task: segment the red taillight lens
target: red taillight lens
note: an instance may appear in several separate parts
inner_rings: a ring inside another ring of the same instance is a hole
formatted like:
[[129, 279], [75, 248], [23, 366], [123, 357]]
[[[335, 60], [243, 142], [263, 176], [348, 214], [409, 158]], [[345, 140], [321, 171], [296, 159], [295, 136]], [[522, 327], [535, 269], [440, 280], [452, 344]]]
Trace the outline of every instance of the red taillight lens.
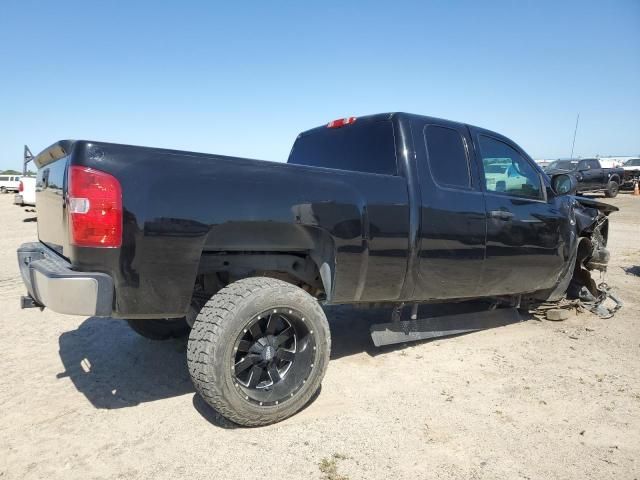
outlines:
[[332, 121], [327, 124], [327, 128], [338, 128], [355, 123], [356, 119], [356, 117], [347, 117], [345, 118], [338, 119]]
[[19, 183], [18, 190], [19, 192], [23, 192], [24, 190], [23, 182], [21, 180]]
[[122, 242], [122, 201], [121, 188], [117, 179], [110, 174], [86, 167], [76, 166], [71, 166], [69, 170], [68, 193], [68, 203], [70, 238], [72, 245], [87, 247], [120, 247]]

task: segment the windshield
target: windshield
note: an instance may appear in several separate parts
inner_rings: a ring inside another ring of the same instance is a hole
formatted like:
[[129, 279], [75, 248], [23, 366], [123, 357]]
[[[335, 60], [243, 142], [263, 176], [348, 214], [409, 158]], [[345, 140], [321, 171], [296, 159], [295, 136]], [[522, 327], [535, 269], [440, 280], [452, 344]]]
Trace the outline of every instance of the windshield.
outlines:
[[632, 159], [628, 160], [624, 163], [624, 166], [640, 166], [640, 158], [636, 159]]
[[550, 169], [575, 170], [576, 169], [578, 162], [577, 160], [558, 160], [549, 164], [547, 168]]

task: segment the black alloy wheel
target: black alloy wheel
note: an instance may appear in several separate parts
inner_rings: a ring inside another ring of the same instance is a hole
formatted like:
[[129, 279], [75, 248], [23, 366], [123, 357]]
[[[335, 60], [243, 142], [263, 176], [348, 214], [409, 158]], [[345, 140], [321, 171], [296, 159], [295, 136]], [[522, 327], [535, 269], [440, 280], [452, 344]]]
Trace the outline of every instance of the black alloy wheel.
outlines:
[[262, 406], [277, 405], [291, 398], [304, 384], [314, 366], [315, 338], [304, 317], [300, 312], [286, 307], [262, 312], [250, 321], [236, 340], [233, 350], [233, 375], [236, 388], [241, 390], [246, 400]]

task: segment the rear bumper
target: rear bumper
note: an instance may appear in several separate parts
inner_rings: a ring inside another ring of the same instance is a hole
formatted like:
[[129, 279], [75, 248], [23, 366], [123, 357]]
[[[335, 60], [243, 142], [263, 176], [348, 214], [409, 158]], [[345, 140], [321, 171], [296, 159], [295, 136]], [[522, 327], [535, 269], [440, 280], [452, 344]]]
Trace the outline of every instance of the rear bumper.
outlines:
[[17, 194], [15, 195], [14, 196], [14, 203], [15, 205], [26, 206], [34, 206], [35, 208], [35, 199], [31, 198], [31, 199], [21, 194]]
[[17, 252], [18, 261], [22, 278], [30, 296], [40, 305], [63, 314], [95, 316], [111, 316], [113, 301], [113, 280], [109, 275], [97, 272], [78, 272], [71, 269], [71, 264], [41, 243], [36, 242], [21, 245]]

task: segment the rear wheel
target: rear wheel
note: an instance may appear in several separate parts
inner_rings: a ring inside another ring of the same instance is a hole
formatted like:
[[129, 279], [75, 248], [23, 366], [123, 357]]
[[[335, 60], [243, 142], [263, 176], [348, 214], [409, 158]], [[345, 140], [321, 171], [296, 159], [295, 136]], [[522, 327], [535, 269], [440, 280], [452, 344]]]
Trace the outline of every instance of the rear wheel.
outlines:
[[614, 182], [613, 180], [608, 182], [607, 187], [605, 191], [605, 196], [608, 198], [612, 198], [616, 197], [619, 191], [619, 185], [615, 180]]
[[300, 288], [280, 280], [263, 277], [254, 277], [235, 282], [222, 289], [208, 301], [199, 314], [190, 334], [187, 361], [191, 377], [195, 387], [205, 401], [228, 419], [245, 426], [259, 426], [281, 421], [302, 409], [319, 388], [328, 363], [330, 347], [330, 334], [326, 317], [317, 300]]

